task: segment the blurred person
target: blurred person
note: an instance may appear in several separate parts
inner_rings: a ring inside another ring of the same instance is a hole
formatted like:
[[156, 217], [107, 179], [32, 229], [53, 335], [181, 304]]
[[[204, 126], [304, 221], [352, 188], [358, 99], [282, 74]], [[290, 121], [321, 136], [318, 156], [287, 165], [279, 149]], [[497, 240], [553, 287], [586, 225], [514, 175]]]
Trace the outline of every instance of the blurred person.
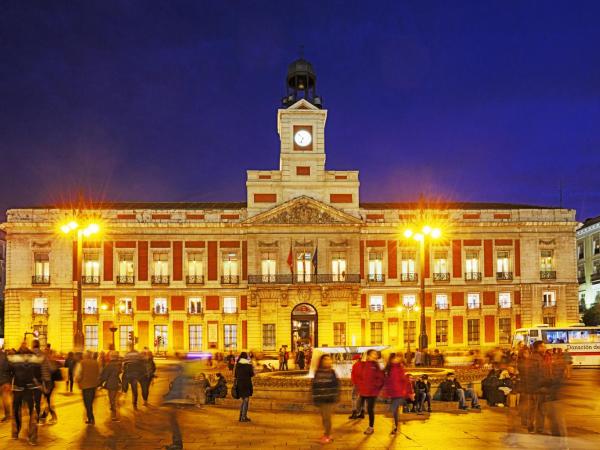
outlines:
[[37, 419], [39, 424], [41, 413], [41, 402], [42, 398], [47, 392], [51, 392], [53, 387], [51, 377], [51, 369], [49, 360], [46, 354], [41, 349], [39, 340], [34, 339], [32, 343], [32, 353], [39, 357], [41, 360], [41, 379], [38, 379], [41, 388], [33, 391], [35, 409], [37, 414]]
[[69, 352], [65, 360], [64, 365], [68, 372], [67, 383], [66, 387], [68, 392], [73, 393], [74, 375], [74, 371], [76, 363], [75, 357], [73, 352]]
[[108, 395], [112, 421], [118, 421], [118, 396], [119, 392], [122, 388], [121, 374], [122, 372], [122, 362], [117, 351], [114, 350], [109, 352], [106, 365], [102, 369], [99, 380], [100, 386], [106, 389], [108, 393]]
[[547, 352], [543, 341], [536, 341], [533, 345], [531, 355], [525, 362], [523, 376], [523, 387], [527, 395], [528, 406], [527, 404], [527, 428], [530, 433], [534, 433], [543, 434], [545, 418], [544, 405], [551, 380], [551, 357], [549, 362], [547, 362]]
[[374, 413], [375, 402], [384, 384], [384, 374], [379, 365], [379, 354], [377, 350], [371, 349], [367, 351], [366, 358], [362, 365], [358, 382], [359, 391], [360, 395], [366, 403], [367, 407], [367, 411], [369, 418], [369, 425], [363, 434], [369, 435], [374, 433], [374, 429], [375, 411]]
[[428, 374], [423, 374], [415, 383], [416, 390], [417, 404], [417, 410], [420, 415], [424, 409], [425, 402], [427, 402], [427, 412], [431, 413], [431, 384], [428, 379]]
[[445, 380], [440, 385], [442, 401], [458, 401], [460, 410], [467, 410], [466, 401], [467, 397], [471, 399], [471, 409], [481, 409], [476, 392], [471, 388], [463, 388], [456, 378], [454, 373], [448, 373]]
[[566, 364], [561, 352], [556, 352], [556, 355], [549, 370], [548, 391], [544, 403], [544, 407], [550, 423], [550, 430], [553, 436], [561, 438], [556, 446], [562, 449], [567, 447], [567, 429], [564, 411], [566, 407], [563, 396], [563, 389], [566, 377]]
[[568, 349], [569, 348], [565, 348], [565, 349], [562, 353], [563, 359], [564, 357], [565, 367], [565, 376], [566, 380], [571, 378], [571, 374], [573, 363], [573, 358], [571, 354]]
[[318, 366], [312, 381], [312, 390], [313, 402], [319, 409], [321, 416], [324, 432], [320, 440], [323, 445], [332, 441], [331, 435], [332, 425], [331, 417], [336, 404], [339, 398], [339, 381], [333, 367], [333, 361], [330, 355], [321, 355]]
[[93, 412], [93, 403], [95, 398], [96, 390], [99, 384], [100, 370], [100, 366], [97, 359], [91, 351], [87, 351], [82, 359], [78, 364], [75, 370], [75, 379], [78, 383], [81, 390], [82, 390], [83, 400], [86, 412], [87, 419], [85, 423], [91, 425], [95, 425], [95, 420]]
[[220, 373], [216, 374], [217, 379], [214, 386], [209, 386], [205, 388], [206, 398], [206, 404], [215, 404], [215, 398], [225, 398], [227, 395], [227, 383], [225, 377]]
[[230, 351], [226, 358], [227, 367], [231, 373], [233, 370], [235, 366], [236, 358], [233, 352], [233, 351], [230, 350]]
[[124, 357], [123, 362], [123, 392], [126, 393], [131, 386], [133, 410], [137, 410], [138, 396], [138, 385], [144, 382], [147, 376], [147, 367], [146, 362], [140, 353], [133, 347]]
[[149, 390], [154, 378], [156, 377], [156, 366], [154, 361], [152, 352], [148, 350], [143, 352], [142, 356], [144, 365], [144, 375], [139, 379], [144, 406], [148, 406]]
[[249, 404], [249, 400], [253, 393], [253, 387], [252, 378], [254, 375], [253, 365], [249, 362], [247, 352], [242, 352], [239, 357], [234, 370], [234, 383], [237, 395], [241, 400], [239, 422], [251, 422], [247, 415]]
[[418, 347], [415, 352], [415, 357], [414, 361], [415, 363], [415, 367], [420, 367], [422, 364], [422, 357], [423, 355], [420, 349]]
[[1, 422], [7, 422], [11, 417], [11, 400], [10, 396], [11, 392], [11, 377], [9, 369], [9, 364], [7, 355], [3, 347], [0, 351], [0, 394], [2, 399], [2, 403], [4, 411], [4, 417], [0, 421]]
[[61, 369], [61, 363], [57, 360], [56, 356], [52, 350], [50, 344], [47, 344], [45, 352], [50, 372], [50, 379], [45, 386], [43, 392], [43, 396], [46, 404], [44, 410], [41, 414], [40, 418], [40, 422], [45, 422], [50, 413], [51, 418], [48, 424], [55, 424], [57, 421], [57, 415], [54, 408], [52, 400], [52, 394], [56, 385], [56, 383], [63, 380]]
[[360, 395], [358, 386], [360, 382], [361, 372], [363, 361], [361, 360], [361, 356], [357, 354], [352, 357], [354, 362], [351, 371], [351, 379], [353, 387], [352, 392], [352, 413], [349, 418], [350, 419], [364, 418], [364, 399]]
[[406, 405], [407, 401], [415, 401], [415, 396], [412, 384], [405, 370], [400, 355], [392, 352], [389, 357], [388, 362], [384, 370], [384, 390], [385, 396], [391, 399], [391, 408], [395, 425], [390, 434], [394, 435], [398, 432], [399, 422], [399, 411], [400, 407]]
[[177, 408], [185, 406], [192, 406], [198, 404], [197, 393], [197, 384], [192, 377], [185, 373], [183, 364], [179, 363], [176, 367], [176, 375], [169, 385], [169, 391], [164, 395], [163, 404], [162, 406], [166, 406], [170, 407], [168, 411], [168, 419], [172, 434], [172, 444], [165, 447], [168, 450], [178, 450], [183, 449], [183, 438], [179, 424]]
[[302, 347], [299, 347], [299, 348], [296, 354], [295, 361], [296, 367], [300, 370], [304, 370], [305, 366], [305, 354]]

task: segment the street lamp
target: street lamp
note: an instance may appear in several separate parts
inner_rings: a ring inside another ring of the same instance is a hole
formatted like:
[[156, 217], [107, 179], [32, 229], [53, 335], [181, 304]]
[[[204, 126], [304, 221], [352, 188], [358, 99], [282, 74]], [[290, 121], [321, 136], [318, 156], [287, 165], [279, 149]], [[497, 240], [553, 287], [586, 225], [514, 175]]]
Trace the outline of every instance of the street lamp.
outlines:
[[61, 232], [66, 236], [75, 234], [77, 239], [76, 260], [76, 265], [75, 274], [77, 286], [76, 299], [76, 327], [74, 339], [74, 351], [83, 351], [84, 345], [83, 324], [82, 301], [82, 286], [81, 279], [82, 263], [83, 241], [86, 238], [90, 238], [100, 232], [101, 228], [99, 224], [95, 222], [88, 222], [83, 225], [78, 222], [74, 219], [71, 219], [59, 226]]
[[426, 327], [425, 302], [425, 280], [424, 276], [425, 258], [425, 246], [431, 239], [435, 240], [440, 238], [442, 234], [441, 230], [438, 228], [428, 224], [423, 224], [419, 227], [421, 231], [415, 231], [408, 227], [403, 234], [406, 239], [412, 239], [419, 242], [420, 254], [419, 262], [420, 284], [420, 324], [419, 346], [420, 350], [428, 349], [428, 339]]

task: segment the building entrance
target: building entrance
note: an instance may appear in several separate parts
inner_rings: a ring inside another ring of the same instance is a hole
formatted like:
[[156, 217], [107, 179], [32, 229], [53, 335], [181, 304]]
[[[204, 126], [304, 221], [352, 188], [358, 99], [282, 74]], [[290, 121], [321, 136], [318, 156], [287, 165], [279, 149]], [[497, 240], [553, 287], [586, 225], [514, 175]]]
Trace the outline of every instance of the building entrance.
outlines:
[[292, 330], [292, 335], [291, 339], [292, 347], [292, 351], [294, 351], [300, 346], [304, 347], [307, 346], [314, 347], [318, 346], [318, 315], [316, 310], [311, 304], [303, 303], [298, 305], [293, 309], [291, 314]]

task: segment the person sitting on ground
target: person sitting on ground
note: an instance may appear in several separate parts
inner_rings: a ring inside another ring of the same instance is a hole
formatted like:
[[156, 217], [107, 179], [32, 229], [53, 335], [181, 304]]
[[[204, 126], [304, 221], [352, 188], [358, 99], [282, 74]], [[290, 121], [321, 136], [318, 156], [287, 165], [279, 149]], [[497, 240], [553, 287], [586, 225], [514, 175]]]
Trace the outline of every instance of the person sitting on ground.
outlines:
[[471, 388], [464, 389], [456, 379], [454, 373], [450, 373], [446, 376], [446, 380], [440, 384], [441, 396], [442, 401], [459, 401], [459, 409], [463, 410], [467, 410], [466, 402], [466, 398], [471, 398], [471, 405], [472, 409], [481, 409], [476, 392]]
[[[415, 394], [410, 398], [407, 398], [404, 403], [403, 410], [404, 413], [415, 413], [418, 411], [417, 408], [418, 402]], [[412, 374], [408, 374], [407, 376], [410, 383], [411, 388], [413, 395], [416, 391], [416, 381]]]
[[217, 379], [215, 386], [209, 386], [206, 390], [206, 404], [215, 404], [215, 398], [225, 398], [227, 394], [227, 385], [225, 377], [220, 373], [216, 373]]
[[428, 379], [428, 374], [424, 374], [416, 381], [415, 386], [416, 389], [417, 413], [421, 415], [424, 409], [425, 402], [427, 402], [427, 412], [431, 413], [431, 384]]
[[482, 387], [483, 397], [487, 400], [487, 404], [493, 407], [499, 404], [505, 403], [504, 402], [503, 392], [498, 389], [501, 385], [500, 378], [499, 380], [500, 371], [494, 368], [490, 371], [486, 377], [482, 382]]

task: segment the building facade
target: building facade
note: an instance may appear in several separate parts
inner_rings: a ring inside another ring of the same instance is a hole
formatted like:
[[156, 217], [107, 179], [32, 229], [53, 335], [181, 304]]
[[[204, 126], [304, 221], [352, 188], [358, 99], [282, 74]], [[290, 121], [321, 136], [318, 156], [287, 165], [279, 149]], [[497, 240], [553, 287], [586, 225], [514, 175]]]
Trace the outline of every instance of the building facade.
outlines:
[[584, 303], [587, 309], [600, 301], [600, 215], [598, 217], [587, 219], [576, 232], [577, 244], [577, 274], [579, 286], [579, 297], [580, 303]]
[[[119, 203], [96, 205], [76, 212], [80, 219], [91, 216], [102, 221], [103, 236], [83, 242], [82, 273], [85, 347], [106, 350], [114, 337], [117, 350], [126, 349], [132, 332], [138, 346], [174, 353], [235, 350], [274, 351], [284, 344], [293, 349], [300, 342], [315, 346], [368, 345], [416, 346], [421, 317], [414, 305], [424, 304], [430, 346], [436, 348], [481, 348], [508, 344], [515, 328], [542, 323], [565, 325], [578, 322], [574, 210], [505, 204], [465, 203], [381, 203], [360, 201], [358, 171], [338, 171], [325, 169], [325, 133], [327, 113], [316, 94], [313, 67], [301, 59], [290, 66], [285, 107], [277, 111], [277, 128], [281, 143], [279, 170], [248, 170], [246, 203]], [[7, 238], [6, 345], [17, 346], [26, 332], [36, 331], [63, 352], [72, 349], [76, 318], [74, 307], [77, 244], [57, 233], [57, 225], [72, 217], [74, 210], [57, 207], [9, 209], [4, 227]], [[441, 226], [442, 238], [426, 248], [425, 263], [420, 268], [418, 248], [401, 233], [425, 216]], [[421, 277], [425, 279], [425, 295], [421, 303], [419, 285]]]
[[4, 293], [6, 274], [6, 244], [5, 235], [4, 231], [0, 230], [0, 338], [4, 339]]

